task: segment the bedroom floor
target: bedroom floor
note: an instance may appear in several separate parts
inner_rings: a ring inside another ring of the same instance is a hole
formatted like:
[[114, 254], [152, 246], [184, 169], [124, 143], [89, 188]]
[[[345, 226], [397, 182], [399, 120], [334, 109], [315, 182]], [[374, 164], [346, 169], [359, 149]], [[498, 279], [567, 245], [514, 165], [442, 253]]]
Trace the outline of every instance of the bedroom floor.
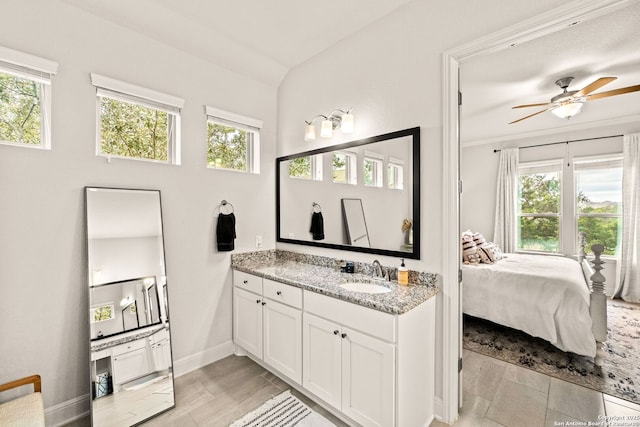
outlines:
[[[499, 426], [512, 427], [536, 427], [578, 425], [607, 425], [598, 423], [604, 421], [606, 417], [621, 417], [608, 425], [640, 426], [640, 405], [583, 387], [465, 349], [463, 353], [463, 375], [464, 403], [455, 427], [495, 427]], [[434, 420], [430, 427], [443, 427], [448, 425]], [[570, 424], [581, 421], [585, 423]]]

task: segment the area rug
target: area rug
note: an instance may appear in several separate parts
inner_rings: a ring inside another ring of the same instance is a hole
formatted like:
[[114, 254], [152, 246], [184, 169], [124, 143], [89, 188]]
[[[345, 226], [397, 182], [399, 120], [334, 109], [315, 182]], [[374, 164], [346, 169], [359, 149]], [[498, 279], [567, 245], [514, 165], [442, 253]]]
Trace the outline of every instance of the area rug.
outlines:
[[335, 427], [335, 425], [319, 414], [312, 410], [287, 390], [281, 394], [271, 399], [255, 410], [247, 414], [240, 419], [232, 423], [229, 427], [284, 427], [288, 426], [311, 427]]
[[606, 354], [601, 367], [595, 366], [591, 358], [561, 351], [544, 340], [532, 337], [523, 332], [465, 315], [464, 324], [463, 344], [466, 349], [517, 365], [636, 403], [640, 403], [640, 305], [627, 303], [617, 300], [608, 300], [608, 340], [605, 347]]

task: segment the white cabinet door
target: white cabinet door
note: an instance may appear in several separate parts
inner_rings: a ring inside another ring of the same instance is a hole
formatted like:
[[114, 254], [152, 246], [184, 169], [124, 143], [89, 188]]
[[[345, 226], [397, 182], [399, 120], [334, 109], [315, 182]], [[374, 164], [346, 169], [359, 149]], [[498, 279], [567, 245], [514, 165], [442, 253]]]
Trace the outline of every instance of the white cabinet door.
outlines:
[[120, 354], [113, 357], [113, 373], [114, 383], [119, 386], [126, 382], [143, 376], [150, 372], [147, 347]]
[[334, 323], [304, 312], [303, 317], [303, 387], [335, 407], [340, 409], [341, 401], [341, 348], [340, 325]]
[[264, 334], [263, 339], [263, 361], [270, 365], [297, 383], [301, 385], [302, 365], [302, 336], [301, 311], [269, 299], [265, 299], [263, 309]]
[[394, 422], [395, 370], [395, 346], [391, 344], [350, 329], [343, 327], [341, 332], [342, 342], [342, 412], [363, 426], [392, 426]]
[[263, 331], [262, 312], [262, 303], [263, 301], [261, 296], [237, 287], [235, 286], [233, 298], [233, 316], [234, 342], [248, 352], [262, 359], [262, 347], [263, 343], [262, 338]]

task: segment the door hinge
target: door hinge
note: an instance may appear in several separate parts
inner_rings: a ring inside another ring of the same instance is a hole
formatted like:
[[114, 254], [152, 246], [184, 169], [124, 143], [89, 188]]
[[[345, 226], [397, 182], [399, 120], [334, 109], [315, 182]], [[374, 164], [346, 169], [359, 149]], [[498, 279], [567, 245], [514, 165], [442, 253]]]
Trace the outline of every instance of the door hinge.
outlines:
[[463, 187], [462, 180], [459, 180], [459, 183], [458, 188], [459, 194], [462, 194], [462, 189]]
[[462, 104], [462, 94], [459, 90], [458, 95], [458, 105], [461, 106]]
[[462, 358], [459, 358], [458, 363], [458, 372], [461, 372], [462, 370], [463, 361]]
[[459, 269], [458, 274], [458, 282], [461, 283], [462, 283], [462, 271], [463, 270]]

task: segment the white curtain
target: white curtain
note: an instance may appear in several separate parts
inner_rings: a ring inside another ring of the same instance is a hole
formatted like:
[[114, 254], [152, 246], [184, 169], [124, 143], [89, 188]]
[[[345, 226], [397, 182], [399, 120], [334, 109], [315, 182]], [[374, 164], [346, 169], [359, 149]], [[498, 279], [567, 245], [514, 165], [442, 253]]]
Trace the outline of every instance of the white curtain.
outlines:
[[618, 278], [614, 298], [621, 298], [630, 302], [640, 302], [640, 172], [640, 133], [623, 136], [623, 223], [621, 241], [621, 252], [618, 269]]
[[519, 152], [518, 148], [501, 149], [498, 172], [497, 191], [494, 227], [494, 235], [493, 242], [500, 246], [504, 252], [515, 252], [517, 248], [517, 214], [518, 192], [518, 174]]

